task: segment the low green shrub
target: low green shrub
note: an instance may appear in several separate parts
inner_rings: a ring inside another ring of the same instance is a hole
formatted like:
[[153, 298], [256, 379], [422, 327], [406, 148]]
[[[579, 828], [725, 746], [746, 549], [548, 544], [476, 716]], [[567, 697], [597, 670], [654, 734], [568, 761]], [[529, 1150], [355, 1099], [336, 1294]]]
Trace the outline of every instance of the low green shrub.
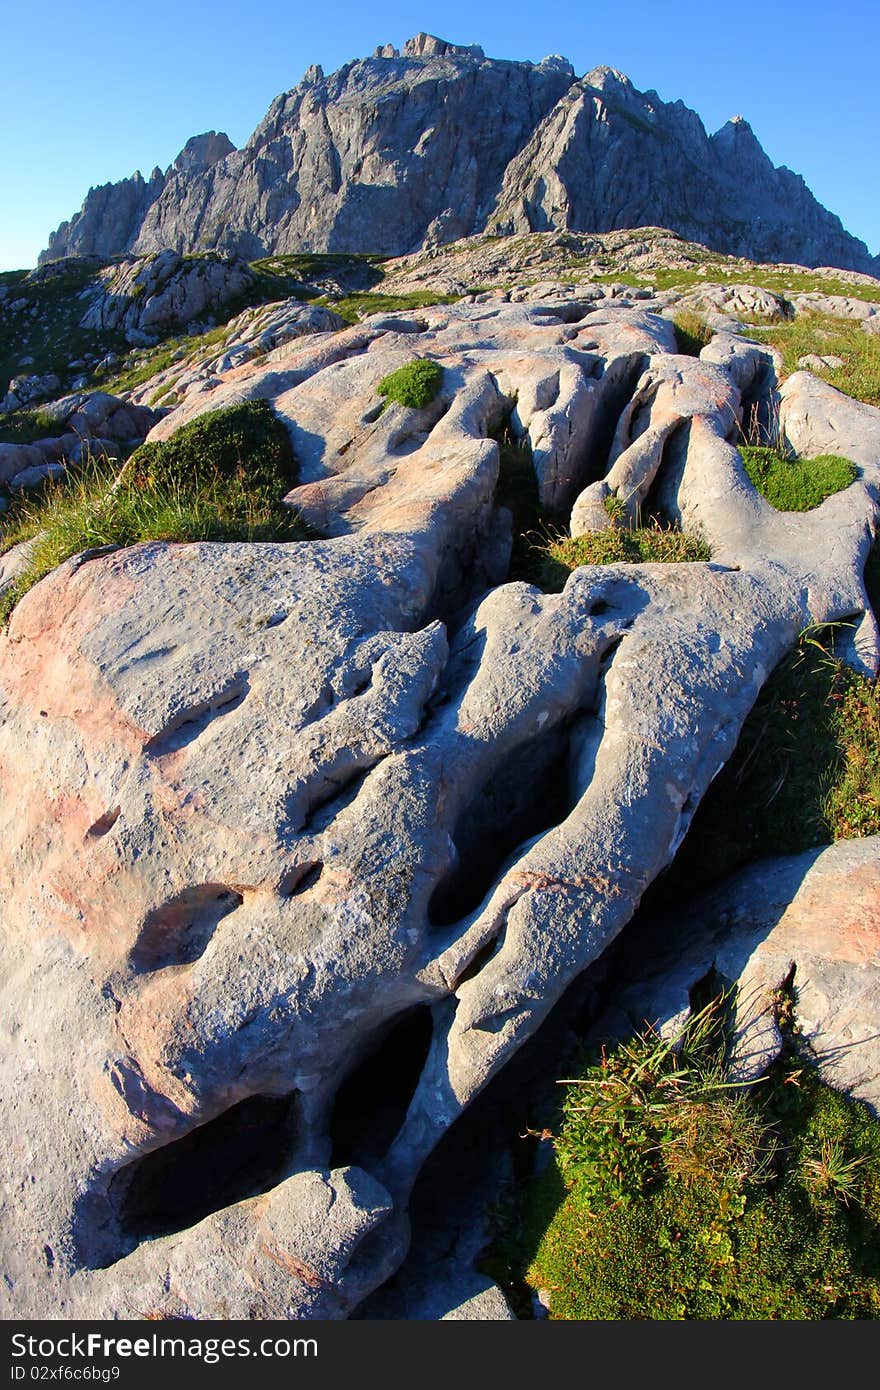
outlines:
[[734, 1084], [728, 1073], [725, 1001], [721, 998], [693, 1016], [677, 1040], [665, 1041], [650, 1028], [593, 1056], [567, 1087], [554, 1140], [555, 1162], [526, 1184], [501, 1211], [496, 1242], [485, 1267], [511, 1289], [545, 1290], [553, 1319], [603, 1320], [876, 1318], [880, 1313], [880, 1122], [864, 1107], [825, 1087], [789, 1024], [789, 1042], [779, 1061], [756, 1086]]
[[858, 475], [858, 469], [852, 461], [837, 455], [824, 455], [811, 459], [790, 459], [780, 450], [764, 446], [741, 446], [740, 451], [748, 477], [764, 498], [780, 511], [807, 511], [819, 505], [828, 497], [850, 485]]
[[403, 406], [416, 409], [423, 409], [435, 398], [442, 381], [442, 369], [437, 362], [430, 359], [416, 358], [382, 379], [377, 388], [378, 394]]
[[181, 485], [187, 488], [197, 488], [215, 479], [240, 477], [254, 487], [288, 488], [296, 482], [296, 466], [288, 431], [265, 400], [253, 400], [234, 405], [200, 416], [181, 427], [167, 440], [144, 443], [132, 454], [128, 466], [137, 478], [152, 485]]

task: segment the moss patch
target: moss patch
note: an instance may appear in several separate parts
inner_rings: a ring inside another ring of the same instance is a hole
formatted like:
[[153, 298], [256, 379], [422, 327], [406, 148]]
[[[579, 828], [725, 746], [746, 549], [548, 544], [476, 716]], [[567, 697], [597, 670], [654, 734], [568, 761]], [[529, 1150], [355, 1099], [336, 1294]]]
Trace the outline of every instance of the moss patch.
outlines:
[[858, 475], [858, 469], [852, 461], [837, 455], [824, 455], [811, 459], [790, 459], [779, 450], [763, 446], [744, 446], [739, 450], [749, 478], [764, 498], [780, 511], [807, 511], [819, 505], [828, 497], [850, 485]]
[[442, 381], [442, 368], [435, 361], [424, 358], [416, 358], [385, 377], [378, 383], [377, 392], [389, 402], [395, 402], [409, 408], [423, 409], [435, 398]]

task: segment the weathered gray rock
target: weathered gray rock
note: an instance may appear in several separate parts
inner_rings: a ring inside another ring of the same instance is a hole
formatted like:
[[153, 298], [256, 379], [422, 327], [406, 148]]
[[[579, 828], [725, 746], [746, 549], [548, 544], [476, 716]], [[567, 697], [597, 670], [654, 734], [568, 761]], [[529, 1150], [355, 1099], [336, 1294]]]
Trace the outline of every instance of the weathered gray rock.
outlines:
[[482, 50], [419, 33], [399, 53], [389, 45], [327, 77], [316, 66], [309, 69], [299, 86], [277, 98], [243, 150], [224, 149], [225, 137], [215, 137], [191, 160], [186, 149], [165, 175], [156, 170], [148, 186], [136, 178], [90, 192], [81, 212], [53, 235], [46, 257], [93, 251], [112, 254], [215, 248], [251, 258], [273, 252], [373, 250], [394, 255], [454, 240], [482, 230], [600, 232], [619, 227], [666, 226], [707, 246], [760, 259], [878, 270], [865, 245], [845, 232], [838, 218], [821, 207], [797, 175], [772, 165], [743, 118], [736, 117], [712, 137], [683, 102], [663, 103], [655, 92], [638, 93], [621, 73], [600, 66], [577, 82], [569, 62], [555, 54], [536, 65], [486, 59]]
[[880, 859], [880, 837], [837, 844], [751, 866], [697, 902], [685, 915], [642, 924], [640, 957], [628, 966], [635, 976], [616, 997], [612, 1014], [597, 1025], [597, 1035], [610, 1028], [618, 1034], [649, 1021], [665, 1036], [676, 1036], [689, 1012], [689, 991], [713, 970], [724, 988], [734, 987], [734, 1075], [748, 1081], [762, 1074], [778, 1054], [783, 1042], [774, 1017], [780, 989], [793, 983], [800, 1038], [811, 1052], [824, 1080], [880, 1110]]
[[798, 313], [820, 313], [842, 318], [849, 318], [861, 321], [863, 325], [871, 320], [875, 320], [880, 312], [880, 305], [857, 297], [826, 294], [818, 291], [792, 294], [791, 301]]
[[[768, 674], [806, 625], [870, 614], [862, 576], [878, 506], [880, 415], [800, 373], [785, 388], [785, 427], [857, 437], [862, 478], [810, 514], [777, 514], [755, 494], [734, 444], [744, 393], [766, 386], [772, 358], [752, 345], [719, 336], [700, 360], [676, 356], [669, 321], [645, 307], [542, 292], [536, 302], [445, 305], [280, 345], [276, 359], [235, 368], [159, 422], [154, 437], [233, 399], [266, 398], [288, 426], [302, 469], [289, 501], [326, 530], [324, 539], [288, 545], [154, 544], [71, 559], [21, 599], [0, 642], [0, 1075], [6, 1115], [0, 1133], [9, 1185], [0, 1195], [6, 1302], [20, 1316], [344, 1317], [401, 1262], [411, 1186], [435, 1143], [632, 917], [645, 888], [670, 861]], [[544, 497], [562, 516], [597, 474], [609, 489], [645, 489], [663, 516], [703, 532], [714, 553], [711, 564], [579, 568], [557, 596], [505, 579], [511, 517], [496, 501], [500, 451], [491, 434], [504, 419], [533, 442]], [[403, 1028], [412, 1075], [403, 1095], [381, 1085], [348, 1132], [340, 1088], [383, 1043], [394, 1053]], [[426, 410], [381, 409], [380, 377], [418, 354], [441, 364], [442, 388]], [[864, 644], [850, 653], [868, 667], [877, 654]]]
[[22, 488], [34, 487], [47, 478], [61, 476], [67, 463], [75, 464], [96, 456], [118, 457], [122, 446], [131, 447], [140, 442], [161, 417], [161, 413], [146, 406], [132, 404], [112, 394], [99, 392], [82, 392], [47, 403], [43, 410], [49, 427], [54, 426], [55, 433], [29, 444], [0, 443], [0, 483]]
[[527, 146], [511, 161], [487, 226], [505, 232], [540, 231], [563, 226], [577, 230], [604, 231], [619, 226], [662, 225], [716, 249], [761, 260], [850, 265], [855, 269], [876, 271], [865, 247], [848, 236], [837, 218], [820, 206], [797, 175], [771, 164], [747, 122], [738, 116], [709, 138], [698, 116], [681, 102], [664, 103], [654, 91], [639, 93], [622, 73], [600, 66], [573, 85], [538, 126]]
[[766, 320], [775, 321], [791, 319], [795, 316], [795, 309], [792, 303], [783, 296], [758, 286], [742, 284], [722, 284], [712, 283], [691, 290], [681, 296], [677, 306], [702, 310], [713, 310], [736, 320]]
[[0, 403], [0, 413], [5, 413], [40, 402], [59, 390], [61, 384], [55, 373], [46, 373], [41, 375], [19, 376], [11, 379], [7, 393]]
[[34, 546], [33, 540], [24, 540], [0, 554], [0, 595], [6, 592], [13, 583], [22, 575], [29, 565]]
[[177, 405], [191, 397], [215, 389], [218, 383], [230, 379], [242, 368], [257, 361], [268, 363], [285, 359], [287, 345], [300, 338], [335, 332], [346, 327], [346, 321], [333, 311], [323, 306], [292, 299], [249, 308], [229, 321], [223, 341], [207, 353], [201, 345], [129, 393], [131, 401], [137, 404], [161, 398], [166, 406]]
[[186, 326], [203, 315], [212, 312], [248, 290], [254, 283], [253, 273], [245, 262], [213, 255], [184, 258], [170, 250], [157, 255], [124, 262], [102, 272], [98, 288], [80, 323], [81, 328], [108, 331], [121, 330], [129, 342], [139, 345], [155, 341], [158, 335]]

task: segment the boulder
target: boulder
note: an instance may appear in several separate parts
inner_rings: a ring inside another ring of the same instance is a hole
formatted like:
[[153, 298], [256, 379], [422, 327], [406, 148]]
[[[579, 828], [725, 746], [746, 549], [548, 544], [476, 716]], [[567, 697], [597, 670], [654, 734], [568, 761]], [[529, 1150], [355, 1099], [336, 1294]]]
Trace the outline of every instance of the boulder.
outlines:
[[253, 273], [245, 262], [212, 255], [184, 258], [168, 250], [158, 255], [123, 262], [102, 272], [97, 289], [79, 325], [85, 329], [123, 332], [128, 342], [137, 345], [153, 343], [158, 336], [183, 327], [240, 295], [254, 284]]

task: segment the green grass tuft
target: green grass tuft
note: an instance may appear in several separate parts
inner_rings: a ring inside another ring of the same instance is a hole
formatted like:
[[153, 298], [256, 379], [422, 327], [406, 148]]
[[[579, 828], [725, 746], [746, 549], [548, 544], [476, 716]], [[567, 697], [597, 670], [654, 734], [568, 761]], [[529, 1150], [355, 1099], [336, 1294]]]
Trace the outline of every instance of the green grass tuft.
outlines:
[[743, 446], [739, 449], [749, 478], [764, 498], [780, 511], [807, 511], [821, 504], [825, 499], [849, 486], [858, 477], [858, 469], [852, 461], [836, 455], [823, 455], [813, 459], [789, 459], [779, 450], [764, 446]]
[[578, 537], [561, 536], [551, 540], [542, 547], [535, 568], [538, 583], [548, 592], [560, 592], [573, 569], [587, 565], [696, 562], [709, 560], [712, 556], [708, 546], [701, 537], [653, 524], [648, 526], [629, 529], [614, 526], [606, 530], [594, 531]]
[[680, 310], [672, 321], [678, 353], [698, 357], [702, 348], [710, 342], [714, 332], [697, 313], [687, 310]]
[[433, 360], [422, 358], [416, 358], [382, 379], [377, 388], [378, 394], [405, 407], [417, 409], [423, 409], [435, 398], [442, 381], [442, 368]]
[[0, 442], [28, 444], [34, 441], [57, 436], [61, 430], [61, 425], [47, 410], [37, 409], [20, 409], [0, 417]]
[[[784, 376], [798, 370], [798, 360], [807, 355], [836, 356], [843, 360], [843, 367], [825, 369], [818, 373], [843, 393], [876, 406], [880, 406], [880, 337], [865, 332], [856, 321], [820, 314], [800, 314], [792, 321], [753, 331], [750, 336], [774, 346], [782, 355]], [[860, 298], [878, 298], [877, 292], [867, 294], [864, 286], [851, 286], [849, 292]]]
[[743, 726], [734, 753], [708, 789], [673, 864], [650, 890], [653, 899], [663, 905], [674, 905], [685, 894], [697, 892], [759, 858], [796, 853], [830, 841], [880, 833], [880, 683], [855, 672], [834, 653], [841, 628], [805, 633], [795, 649], [770, 675]]

